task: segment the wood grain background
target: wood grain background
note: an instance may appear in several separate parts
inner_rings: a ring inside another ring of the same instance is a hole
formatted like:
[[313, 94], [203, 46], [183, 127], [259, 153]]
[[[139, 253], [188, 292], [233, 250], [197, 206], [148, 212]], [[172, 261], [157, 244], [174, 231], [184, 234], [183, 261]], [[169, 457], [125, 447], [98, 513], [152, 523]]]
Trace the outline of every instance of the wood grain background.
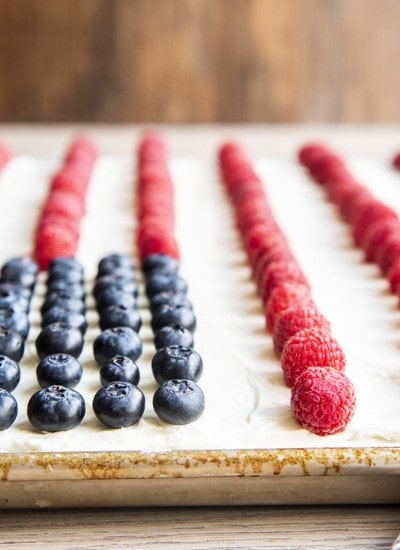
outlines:
[[400, 122], [400, 0], [59, 0], [0, 0], [0, 120], [4, 122], [24, 121], [29, 122], [218, 122]]

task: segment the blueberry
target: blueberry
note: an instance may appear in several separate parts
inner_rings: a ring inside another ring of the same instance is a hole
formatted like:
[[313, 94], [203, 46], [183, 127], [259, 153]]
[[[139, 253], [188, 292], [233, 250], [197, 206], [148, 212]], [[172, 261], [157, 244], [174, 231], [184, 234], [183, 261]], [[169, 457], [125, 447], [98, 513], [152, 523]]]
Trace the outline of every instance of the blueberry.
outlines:
[[24, 340], [20, 334], [4, 326], [0, 326], [0, 355], [4, 355], [17, 362], [21, 361], [24, 351]]
[[77, 328], [85, 335], [88, 325], [85, 315], [76, 311], [71, 310], [67, 308], [55, 306], [46, 311], [43, 315], [41, 324], [42, 328], [52, 323], [57, 322], [61, 322]]
[[140, 378], [140, 372], [136, 363], [128, 357], [121, 355], [116, 355], [102, 364], [100, 371], [100, 380], [102, 385], [114, 381], [119, 381], [128, 382], [134, 385], [138, 385]]
[[81, 354], [83, 347], [83, 337], [80, 330], [65, 323], [55, 322], [44, 327], [39, 333], [36, 339], [36, 347], [37, 353], [40, 358], [41, 359], [47, 355], [55, 353], [67, 353], [77, 358]]
[[33, 394], [28, 403], [27, 410], [28, 418], [31, 423], [37, 430], [45, 432], [54, 432], [70, 430], [80, 424], [84, 417], [86, 408], [82, 395], [75, 390], [59, 385], [52, 385]]
[[72, 310], [81, 313], [85, 313], [85, 303], [81, 299], [73, 297], [66, 291], [53, 291], [45, 296], [45, 300], [41, 307], [41, 314], [43, 315], [50, 309], [54, 307], [60, 307], [66, 309]]
[[118, 270], [122, 270], [127, 271], [133, 273], [135, 269], [133, 260], [131, 256], [120, 254], [111, 254], [104, 257], [99, 261], [98, 266], [98, 274], [104, 274], [109, 273], [111, 274]]
[[12, 309], [15, 311], [19, 311], [28, 312], [29, 310], [30, 303], [29, 299], [16, 289], [7, 289], [3, 287], [2, 289], [0, 286], [0, 308], [7, 308]]
[[164, 326], [172, 324], [177, 324], [193, 332], [196, 325], [196, 319], [192, 309], [177, 305], [162, 305], [155, 311], [151, 321], [152, 330], [155, 332]]
[[38, 266], [34, 260], [28, 257], [15, 257], [7, 261], [1, 268], [0, 277], [2, 281], [11, 281], [16, 282], [26, 288], [33, 289], [36, 282], [39, 269]]
[[107, 384], [98, 390], [93, 399], [93, 409], [96, 416], [104, 425], [113, 428], [129, 427], [137, 423], [143, 415], [145, 407], [145, 398], [143, 392], [136, 386], [127, 382], [115, 381]]
[[5, 389], [0, 389], [0, 431], [6, 430], [12, 425], [16, 418], [18, 413], [18, 407], [16, 399]]
[[[84, 273], [84, 269], [82, 263], [78, 259], [74, 257], [63, 256], [53, 259], [49, 265], [48, 271], [50, 276], [51, 274], [55, 278], [64, 278], [63, 275], [68, 272], [74, 272], [78, 274], [83, 278]], [[60, 277], [57, 276], [60, 275]]]
[[146, 284], [146, 293], [149, 298], [160, 292], [168, 290], [185, 293], [187, 292], [187, 283], [181, 276], [162, 273], [155, 273], [147, 279]]
[[151, 273], [157, 272], [161, 272], [173, 274], [177, 274], [179, 266], [178, 260], [170, 256], [161, 254], [154, 254], [147, 257], [142, 263], [142, 269], [146, 277], [150, 277]]
[[29, 303], [32, 296], [32, 291], [28, 288], [23, 286], [19, 283], [14, 281], [8, 281], [10, 280], [5, 281], [0, 279], [0, 293], [4, 293], [13, 292], [18, 298], [21, 297], [25, 298]]
[[74, 357], [65, 353], [56, 353], [45, 356], [38, 364], [36, 370], [37, 379], [40, 386], [43, 388], [53, 385], [60, 385], [71, 388], [75, 387], [80, 381], [82, 377], [83, 371], [81, 363]]
[[111, 287], [124, 291], [131, 294], [136, 297], [138, 296], [138, 290], [137, 285], [134, 279], [130, 277], [119, 275], [115, 273], [113, 274], [108, 274], [97, 277], [93, 290], [93, 295], [96, 301], [103, 291]]
[[158, 384], [162, 384], [168, 380], [173, 379], [187, 379], [197, 382], [203, 371], [203, 364], [201, 356], [194, 350], [188, 347], [177, 345], [172, 345], [159, 349], [153, 357], [152, 362], [152, 369], [154, 377]]
[[74, 258], [66, 257], [61, 257], [53, 260], [49, 266], [48, 273], [47, 283], [48, 285], [55, 280], [60, 279], [67, 281], [70, 283], [82, 283], [84, 278], [84, 272], [82, 264], [78, 260]]
[[131, 328], [136, 332], [139, 332], [142, 322], [140, 314], [137, 309], [129, 308], [123, 305], [112, 305], [103, 309], [100, 313], [99, 323], [101, 330], [121, 326], [127, 326]]
[[173, 345], [180, 345], [189, 347], [193, 347], [194, 342], [192, 333], [187, 329], [179, 325], [176, 324], [172, 325], [167, 325], [158, 330], [155, 335], [154, 340], [154, 344], [157, 350], [163, 347]]
[[153, 406], [154, 410], [161, 420], [170, 424], [177, 424], [181, 425], [190, 423], [196, 420], [202, 415], [205, 405], [204, 393], [196, 383], [190, 380], [180, 379], [172, 379], [159, 386], [153, 397]]
[[96, 308], [99, 313], [105, 308], [112, 305], [122, 305], [127, 308], [136, 308], [136, 300], [133, 294], [129, 293], [124, 290], [113, 287], [110, 287], [102, 291], [103, 292], [96, 298]]
[[47, 282], [48, 287], [56, 280], [62, 279], [70, 284], [83, 284], [83, 276], [78, 271], [70, 270], [63, 271], [61, 268], [59, 268], [53, 272], [49, 272]]
[[30, 273], [36, 276], [38, 275], [39, 269], [37, 264], [31, 257], [17, 257], [11, 258], [3, 264], [0, 273], [1, 278], [7, 279], [8, 278], [14, 279], [14, 274], [26, 273]]
[[30, 329], [30, 325], [29, 321], [28, 314], [22, 311], [14, 311], [9, 308], [0, 308], [0, 325], [8, 328], [20, 334], [25, 341]]
[[181, 306], [187, 308], [192, 309], [192, 304], [185, 293], [169, 290], [158, 293], [151, 297], [149, 306], [151, 312], [153, 316], [159, 307], [165, 305], [177, 306]]
[[12, 392], [16, 388], [19, 383], [20, 379], [20, 368], [17, 362], [4, 355], [0, 355], [0, 388], [7, 390], [8, 392]]
[[63, 294], [67, 292], [70, 297], [78, 299], [85, 301], [85, 286], [81, 283], [70, 283], [62, 279], [55, 279], [47, 285], [47, 296], [54, 292]]
[[135, 361], [139, 358], [142, 352], [142, 342], [137, 333], [128, 327], [114, 327], [103, 331], [95, 338], [93, 345], [93, 350], [95, 359], [98, 364], [101, 365], [107, 360], [111, 359], [114, 355], [124, 355]]

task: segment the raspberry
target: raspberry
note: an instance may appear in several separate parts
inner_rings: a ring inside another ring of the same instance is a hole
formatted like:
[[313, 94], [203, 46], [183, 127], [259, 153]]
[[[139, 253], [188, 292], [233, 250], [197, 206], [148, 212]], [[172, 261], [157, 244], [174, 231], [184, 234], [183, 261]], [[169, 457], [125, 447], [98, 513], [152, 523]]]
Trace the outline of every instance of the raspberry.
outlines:
[[291, 405], [294, 416], [301, 426], [316, 434], [321, 436], [333, 434], [343, 431], [353, 416], [355, 408], [356, 399], [353, 384], [344, 373], [330, 367], [316, 367], [307, 368], [297, 379], [291, 391]]
[[79, 135], [74, 139], [69, 148], [65, 156], [65, 162], [68, 163], [72, 162], [76, 163], [77, 161], [82, 162], [82, 159], [85, 159], [85, 163], [93, 163], [95, 160], [98, 154], [97, 148], [95, 146], [89, 138], [83, 135]]
[[243, 233], [248, 231], [250, 227], [259, 223], [270, 224], [272, 229], [273, 222], [270, 217], [268, 211], [265, 201], [246, 201], [236, 209], [236, 220], [239, 230]]
[[140, 161], [148, 160], [155, 157], [159, 158], [162, 163], [165, 163], [167, 151], [167, 148], [162, 136], [155, 131], [149, 131], [144, 135], [142, 137], [138, 149], [138, 157]]
[[317, 161], [313, 162], [310, 168], [312, 175], [316, 178], [319, 183], [325, 186], [335, 179], [335, 175], [341, 174], [346, 171], [342, 163], [338, 158], [333, 155], [328, 156]]
[[395, 223], [399, 223], [398, 216], [394, 210], [378, 201], [376, 201], [368, 206], [363, 208], [359, 214], [356, 221], [354, 223], [352, 232], [354, 241], [359, 247], [368, 232], [368, 228], [373, 224], [379, 221], [386, 222], [392, 221]]
[[167, 227], [160, 221], [158, 225], [142, 224], [138, 231], [137, 238], [137, 242], [140, 254], [141, 260], [145, 259], [149, 256], [155, 254], [163, 254], [179, 259], [179, 252], [177, 243], [173, 234], [172, 229]]
[[46, 270], [51, 261], [56, 258], [62, 256], [75, 256], [78, 244], [76, 236], [73, 231], [69, 231], [65, 225], [53, 223], [55, 224], [45, 224], [41, 226], [36, 239], [34, 254], [34, 257], [38, 264], [41, 270]]
[[289, 387], [293, 386], [298, 376], [307, 368], [317, 366], [323, 366], [332, 367], [339, 371], [344, 371], [346, 361], [344, 353], [338, 343], [328, 331], [315, 328], [317, 329], [306, 329], [298, 332], [287, 341], [283, 349], [281, 359], [281, 364], [285, 380]]
[[372, 262], [377, 262], [387, 241], [395, 234], [400, 234], [400, 224], [393, 220], [379, 220], [371, 225], [367, 232], [366, 232], [361, 245], [365, 253], [366, 260]]
[[377, 259], [380, 268], [382, 273], [386, 274], [390, 269], [395, 260], [400, 256], [400, 234], [392, 234], [387, 240], [382, 247], [382, 249]]
[[400, 256], [394, 260], [391, 266], [386, 275], [388, 280], [390, 289], [394, 294], [399, 295], [400, 291]]
[[13, 154], [11, 152], [5, 143], [1, 142], [0, 143], [0, 169], [4, 167], [7, 164]]
[[290, 261], [281, 261], [271, 262], [267, 267], [263, 273], [260, 273], [259, 282], [259, 291], [264, 303], [268, 301], [272, 289], [282, 283], [287, 282], [302, 284], [306, 286], [309, 286], [308, 280], [294, 258]]
[[259, 255], [254, 257], [252, 265], [253, 269], [253, 278], [259, 289], [262, 282], [264, 274], [270, 264], [279, 262], [283, 262], [290, 264], [293, 260], [293, 254], [287, 242], [283, 239], [277, 237], [271, 241], [267, 249], [263, 250], [260, 248]]
[[264, 191], [258, 179], [250, 178], [246, 180], [241, 180], [237, 182], [237, 185], [230, 187], [230, 194], [234, 205], [237, 206], [247, 201], [254, 201], [263, 200], [264, 195]]
[[77, 193], [75, 194], [84, 194], [87, 188], [89, 183], [90, 175], [72, 167], [68, 166], [68, 167], [62, 169], [57, 173], [54, 176], [51, 182], [51, 186], [50, 190], [51, 192], [55, 191], [64, 190]]
[[319, 159], [326, 157], [327, 153], [327, 149], [323, 144], [319, 143], [311, 143], [301, 147], [298, 153], [298, 158], [300, 163], [308, 167], [314, 162]]
[[319, 328], [327, 330], [330, 330], [330, 325], [326, 318], [317, 310], [315, 306], [306, 305], [302, 306], [295, 306], [284, 311], [277, 320], [273, 337], [274, 350], [277, 356], [280, 356], [286, 342], [299, 331], [310, 328]]
[[397, 153], [393, 159], [393, 167], [400, 170], [400, 153]]
[[352, 194], [354, 186], [354, 180], [352, 176], [347, 172], [342, 174], [336, 179], [330, 182], [326, 188], [328, 199], [336, 205], [340, 205], [346, 202], [347, 198]]
[[289, 282], [285, 282], [278, 285], [272, 290], [264, 311], [265, 315], [267, 328], [270, 332], [274, 331], [279, 316], [286, 310], [296, 305], [312, 305], [312, 299], [309, 287], [305, 285]]
[[275, 229], [271, 229], [269, 225], [261, 223], [257, 223], [247, 230], [243, 237], [244, 243], [244, 247], [252, 265], [255, 258], [259, 256], [270, 247], [272, 242], [279, 240], [279, 244], [283, 243], [286, 239]]
[[345, 196], [339, 206], [340, 211], [342, 215], [346, 222], [352, 224], [355, 218], [358, 214], [360, 209], [366, 205], [370, 204], [372, 197], [369, 191], [359, 184], [352, 185], [352, 190]]
[[84, 218], [85, 210], [85, 199], [73, 192], [57, 190], [52, 192], [49, 196], [43, 210], [43, 216], [47, 213], [54, 213], [57, 215], [78, 219]]

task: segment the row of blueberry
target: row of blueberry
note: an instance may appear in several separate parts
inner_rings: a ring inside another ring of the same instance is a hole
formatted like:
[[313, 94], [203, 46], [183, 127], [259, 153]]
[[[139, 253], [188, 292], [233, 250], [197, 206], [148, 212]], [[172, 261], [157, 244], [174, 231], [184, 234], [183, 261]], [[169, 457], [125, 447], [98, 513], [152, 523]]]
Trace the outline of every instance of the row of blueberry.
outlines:
[[29, 314], [31, 300], [34, 288], [37, 280], [38, 268], [35, 262], [27, 258], [13, 258], [3, 264], [0, 273], [0, 430], [4, 430], [11, 426], [17, 417], [18, 409], [17, 402], [11, 392], [18, 386], [21, 376], [19, 362], [23, 355], [26, 341], [30, 329]]
[[138, 386], [140, 379], [140, 371], [136, 362], [142, 354], [142, 341], [138, 334], [142, 323], [141, 317], [137, 306], [138, 288], [133, 260], [130, 256], [118, 254], [112, 254], [103, 258], [99, 263], [93, 293], [99, 318], [99, 324], [102, 332], [96, 337], [93, 346], [94, 357], [100, 368], [100, 375], [101, 387], [96, 393], [93, 400], [93, 410], [99, 420], [105, 425], [112, 428], [118, 428], [131, 426], [137, 423], [143, 415], [145, 407], [145, 396]]
[[172, 424], [187, 424], [196, 420], [203, 414], [205, 403], [204, 393], [196, 383], [202, 374], [203, 366], [201, 356], [193, 349], [194, 343], [193, 335], [196, 325], [196, 319], [192, 304], [187, 295], [188, 286], [186, 280], [179, 275], [179, 264], [177, 259], [164, 254], [154, 254], [147, 257], [142, 263], [142, 267], [145, 278], [146, 289], [151, 315], [151, 327], [153, 331], [156, 352], [152, 360], [152, 369], [154, 377], [159, 386], [153, 397], [153, 407], [157, 415], [165, 422]]
[[85, 413], [85, 402], [81, 394], [73, 389], [81, 380], [83, 372], [82, 365], [78, 359], [83, 349], [85, 333], [87, 329], [86, 312], [86, 297], [83, 266], [77, 259], [70, 257], [60, 257], [51, 261], [47, 273], [46, 290], [41, 309], [41, 329], [36, 339], [36, 350], [40, 360], [36, 369], [37, 380], [42, 389], [34, 393], [29, 400], [27, 410], [29, 422], [40, 431], [56, 431], [69, 429], [80, 423]]

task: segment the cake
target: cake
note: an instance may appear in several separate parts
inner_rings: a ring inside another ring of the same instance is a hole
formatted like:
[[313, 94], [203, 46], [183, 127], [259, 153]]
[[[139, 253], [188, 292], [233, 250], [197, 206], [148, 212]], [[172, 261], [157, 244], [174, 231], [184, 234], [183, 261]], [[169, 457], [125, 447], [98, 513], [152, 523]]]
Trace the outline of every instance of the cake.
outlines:
[[[400, 411], [398, 361], [398, 299], [389, 290], [377, 267], [365, 262], [362, 252], [354, 246], [350, 232], [320, 187], [316, 186], [296, 160], [260, 156], [254, 159], [254, 166], [261, 178], [273, 211], [311, 285], [314, 300], [322, 314], [330, 321], [332, 332], [347, 356], [346, 372], [354, 385], [357, 397], [357, 407], [353, 418], [343, 432], [321, 437], [301, 427], [293, 417], [290, 407], [290, 388], [285, 384], [279, 361], [273, 350], [273, 341], [265, 326], [264, 314], [228, 199], [220, 182], [216, 158], [172, 156], [170, 162], [175, 201], [175, 233], [180, 253], [180, 270], [189, 286], [188, 294], [196, 312], [195, 346], [206, 366], [199, 382], [204, 391], [206, 404], [203, 415], [195, 422], [182, 426], [169, 425], [158, 418], [152, 407], [152, 398], [157, 388], [150, 365], [154, 350], [147, 296], [144, 292], [144, 280], [135, 246], [137, 224], [136, 193], [136, 156], [110, 155], [100, 150], [87, 192], [87, 209], [81, 223], [77, 257], [84, 264], [88, 302], [87, 318], [89, 325], [82, 354], [83, 376], [77, 388], [86, 401], [86, 414], [80, 425], [69, 431], [45, 434], [34, 429], [27, 420], [26, 407], [30, 396], [39, 389], [36, 377], [37, 355], [34, 342], [40, 329], [40, 308], [45, 290], [46, 272], [40, 273], [31, 306], [31, 328], [21, 366], [21, 381], [14, 393], [19, 405], [18, 417], [10, 428], [0, 433], [0, 448], [2, 453], [51, 452], [206, 450], [397, 446], [400, 440]], [[128, 428], [110, 429], [101, 424], [92, 411], [91, 402], [100, 385], [99, 368], [93, 357], [93, 343], [100, 331], [92, 293], [98, 262], [110, 253], [133, 254], [140, 288], [139, 307], [144, 322], [139, 332], [143, 342], [143, 352], [138, 362], [141, 371], [140, 386], [147, 400], [144, 414], [136, 425]], [[0, 174], [0, 223], [2, 238], [0, 264], [12, 257], [30, 255], [39, 217], [52, 177], [62, 162], [61, 158], [32, 156], [27, 150], [26, 155], [14, 155]], [[375, 165], [371, 172], [371, 160], [349, 158], [350, 166], [370, 189], [394, 208], [400, 203], [400, 187], [390, 165]]]

